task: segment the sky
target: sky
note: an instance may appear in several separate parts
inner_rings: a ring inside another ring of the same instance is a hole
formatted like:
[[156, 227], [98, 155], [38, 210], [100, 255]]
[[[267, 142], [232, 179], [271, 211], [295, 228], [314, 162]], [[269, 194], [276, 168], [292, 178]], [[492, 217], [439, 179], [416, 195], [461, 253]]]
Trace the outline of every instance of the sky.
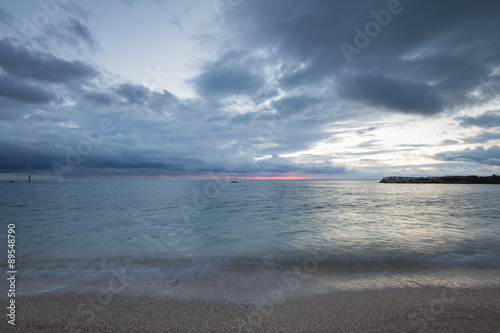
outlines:
[[489, 175], [500, 172], [500, 1], [427, 0], [338, 1], [308, 0], [120, 0], [110, 1], [49, 0], [31, 1], [0, 1], [0, 179], [11, 179], [29, 174], [33, 177], [58, 179], [95, 177], [114, 178], [250, 178], [375, 179], [388, 176]]

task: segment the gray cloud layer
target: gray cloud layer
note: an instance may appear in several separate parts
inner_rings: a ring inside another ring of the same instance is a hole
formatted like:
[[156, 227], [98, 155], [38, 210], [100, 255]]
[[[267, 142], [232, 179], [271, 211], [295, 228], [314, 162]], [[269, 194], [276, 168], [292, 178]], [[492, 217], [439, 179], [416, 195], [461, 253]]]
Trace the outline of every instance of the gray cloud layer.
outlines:
[[375, 107], [380, 107], [389, 110], [397, 110], [406, 113], [414, 113], [426, 115], [438, 113], [443, 110], [444, 103], [436, 90], [429, 85], [425, 83], [404, 81], [380, 76], [354, 76], [340, 79], [339, 95], [350, 100], [360, 102]]
[[492, 111], [488, 111], [481, 115], [476, 117], [465, 117], [459, 118], [461, 125], [465, 127], [472, 126], [476, 126], [482, 128], [489, 128], [500, 127], [500, 110], [496, 110]]
[[446, 161], [470, 161], [479, 163], [484, 164], [496, 166], [500, 166], [500, 146], [494, 145], [487, 149], [483, 147], [477, 147], [474, 149], [467, 149], [459, 151], [451, 151], [444, 153], [440, 153], [435, 156], [436, 159]]
[[64, 82], [88, 77], [96, 74], [95, 69], [79, 61], [68, 61], [60, 59], [50, 54], [35, 51], [31, 51], [23, 47], [13, 47], [6, 38], [0, 41], [0, 66], [10, 75], [21, 78], [53, 82]]
[[[0, 143], [3, 148], [0, 154], [0, 172], [22, 172], [32, 170], [52, 170], [54, 163], [68, 174], [115, 171], [119, 174], [140, 174], [197, 175], [223, 172], [272, 175], [285, 173], [340, 174], [350, 171], [333, 157], [321, 157], [322, 162], [279, 157], [309, 149], [322, 142], [336, 142], [345, 122], [357, 122], [356, 133], [365, 136], [359, 148], [373, 147], [379, 143], [369, 135], [380, 127], [364, 121], [385, 114], [410, 114], [424, 118], [445, 115], [456, 117], [457, 110], [493, 102], [498, 96], [500, 56], [500, 2], [491, 0], [478, 3], [464, 0], [422, 1], [376, 1], [277, 0], [273, 1], [245, 1], [223, 15], [221, 34], [206, 36], [212, 56], [201, 63], [189, 82], [197, 94], [196, 98], [182, 100], [166, 90], [155, 91], [112, 75], [88, 62], [49, 51], [67, 48], [92, 54], [100, 50], [99, 42], [81, 16], [50, 23], [32, 42], [20, 45], [7, 38], [0, 39]], [[472, 144], [498, 139], [499, 111], [490, 111], [478, 116], [456, 118], [460, 126], [488, 129], [474, 138], [468, 138]], [[443, 161], [469, 161], [498, 166], [498, 146], [437, 154], [433, 158]], [[7, 10], [0, 9], [0, 22], [9, 26], [14, 18]], [[348, 45], [353, 52], [347, 55], [341, 45]]]
[[46, 104], [55, 99], [56, 96], [52, 93], [43, 89], [44, 88], [20, 81], [5, 75], [0, 75], [0, 95], [11, 99], [23, 102], [35, 104]]
[[[277, 82], [284, 91], [324, 84], [330, 80], [337, 80], [336, 88], [340, 97], [359, 102], [371, 107], [378, 106], [391, 111], [429, 115], [466, 105], [472, 105], [489, 100], [492, 96], [475, 97], [470, 94], [476, 90], [485, 90], [478, 77], [487, 78], [494, 83], [500, 81], [494, 70], [499, 64], [499, 37], [496, 33], [500, 27], [498, 16], [500, 4], [494, 1], [484, 2], [480, 5], [467, 1], [402, 1], [392, 15], [388, 9], [394, 1], [358, 1], [354, 3], [312, 0], [300, 1], [245, 2], [227, 17], [229, 29], [234, 32], [234, 45], [245, 50], [263, 48], [272, 53], [272, 57], [263, 62], [255, 62], [253, 69], [275, 63], [282, 63]], [[341, 47], [342, 42], [355, 47], [359, 50], [346, 60]], [[370, 37], [366, 31], [370, 24], [379, 28], [375, 36]], [[384, 20], [379, 17], [387, 14], [391, 17]], [[237, 60], [239, 52], [235, 52], [233, 59]], [[235, 73], [242, 69], [235, 67]], [[201, 88], [201, 94], [207, 93]]]

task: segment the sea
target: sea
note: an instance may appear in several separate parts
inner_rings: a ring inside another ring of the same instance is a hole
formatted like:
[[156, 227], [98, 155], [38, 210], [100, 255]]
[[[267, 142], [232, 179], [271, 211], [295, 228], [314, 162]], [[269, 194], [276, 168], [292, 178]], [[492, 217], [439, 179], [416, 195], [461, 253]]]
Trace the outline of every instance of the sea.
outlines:
[[[177, 180], [71, 180], [0, 183], [1, 242], [4, 272], [7, 277], [8, 229], [15, 230], [16, 295], [74, 292], [101, 292], [160, 297], [193, 298], [213, 298], [237, 301], [281, 300], [286, 298], [334, 291], [431, 286], [454, 287], [500, 286], [500, 186], [469, 184], [382, 184], [375, 180], [243, 180], [231, 184], [231, 179]], [[2, 280], [2, 295], [8, 291], [6, 279]]]

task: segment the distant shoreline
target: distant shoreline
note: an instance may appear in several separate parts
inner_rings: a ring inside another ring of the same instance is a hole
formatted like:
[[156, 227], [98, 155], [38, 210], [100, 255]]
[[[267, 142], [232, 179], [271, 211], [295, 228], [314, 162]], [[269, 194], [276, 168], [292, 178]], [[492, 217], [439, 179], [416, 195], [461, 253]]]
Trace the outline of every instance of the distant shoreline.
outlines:
[[471, 176], [452, 176], [430, 177], [400, 177], [398, 176], [386, 177], [379, 181], [379, 183], [434, 183], [457, 184], [500, 184], [500, 176], [496, 175], [489, 176], [483, 177], [473, 175]]

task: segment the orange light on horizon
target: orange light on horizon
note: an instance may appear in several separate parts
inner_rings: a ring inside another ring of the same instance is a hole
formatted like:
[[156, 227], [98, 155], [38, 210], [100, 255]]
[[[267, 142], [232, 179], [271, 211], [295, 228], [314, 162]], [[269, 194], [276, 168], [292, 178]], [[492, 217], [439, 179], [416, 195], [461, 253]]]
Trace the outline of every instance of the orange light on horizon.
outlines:
[[300, 180], [309, 179], [304, 177], [293, 175], [295, 176], [246, 176], [242, 177], [240, 176], [234, 177], [235, 179], [239, 179], [258, 180]]
[[160, 177], [163, 179], [203, 179], [207, 180], [214, 179], [219, 179], [234, 180], [238, 179], [255, 180], [301, 180], [312, 179], [310, 178], [296, 175], [280, 176], [251, 176], [229, 175], [210, 175], [212, 176], [204, 175], [179, 175], [181, 176], [167, 177]]

